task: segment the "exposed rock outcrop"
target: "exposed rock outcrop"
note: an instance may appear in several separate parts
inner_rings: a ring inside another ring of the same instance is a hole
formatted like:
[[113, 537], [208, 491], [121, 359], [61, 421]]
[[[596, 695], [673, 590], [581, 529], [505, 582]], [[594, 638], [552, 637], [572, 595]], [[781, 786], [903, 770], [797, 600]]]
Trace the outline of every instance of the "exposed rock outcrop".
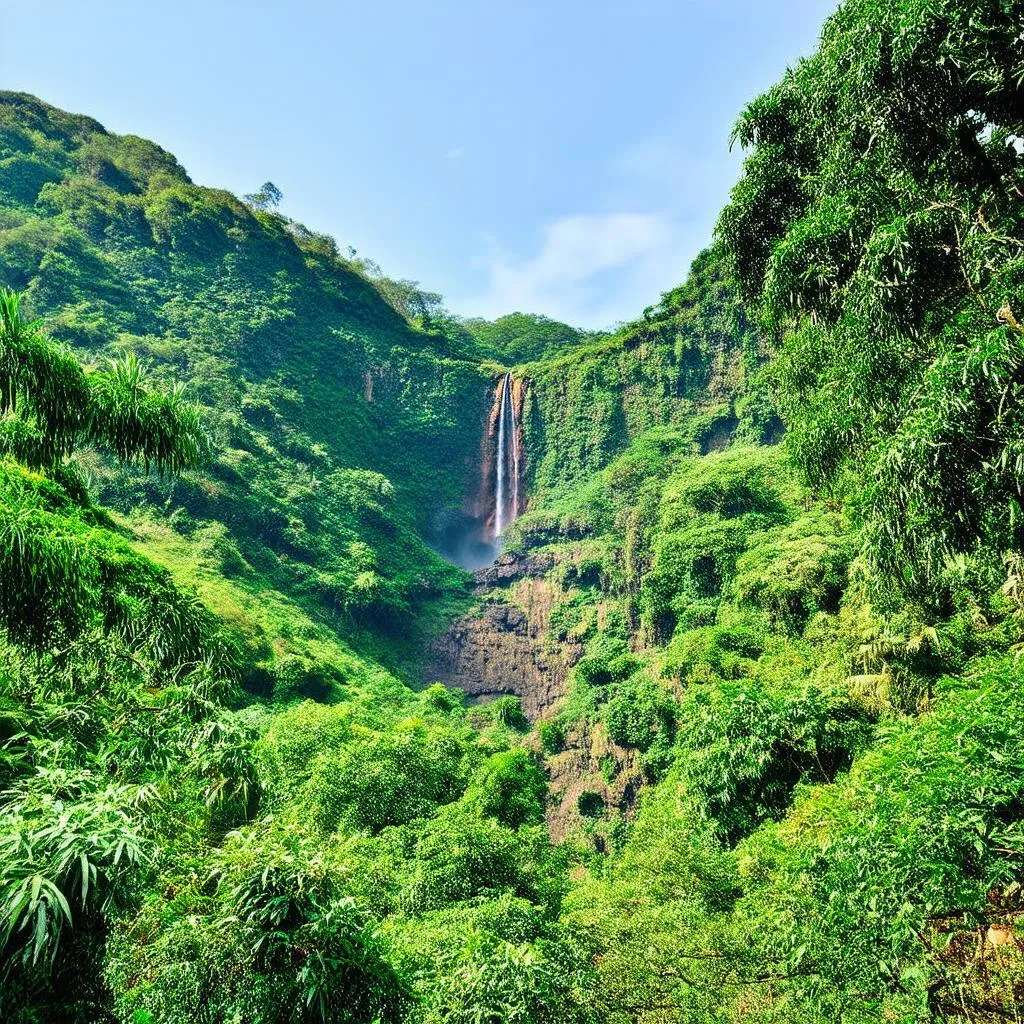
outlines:
[[[481, 702], [503, 695], [518, 695], [530, 722], [550, 716], [567, 692], [569, 671], [583, 654], [583, 645], [564, 640], [552, 647], [547, 636], [552, 611], [566, 592], [547, 576], [558, 560], [550, 552], [526, 555], [502, 554], [493, 564], [474, 573], [476, 594], [485, 600], [478, 610], [455, 621], [433, 644], [424, 674], [425, 683], [439, 682], [461, 690]], [[584, 824], [584, 818], [601, 816], [613, 809], [629, 816], [644, 780], [640, 753], [612, 744], [603, 726], [585, 721], [577, 722], [567, 736], [563, 750], [545, 759], [551, 795], [546, 821], [553, 839], [560, 841]]]
[[550, 553], [527, 555], [511, 553], [501, 553], [492, 564], [474, 572], [474, 591], [479, 594], [488, 592], [491, 588], [507, 586], [524, 579], [543, 577], [555, 564], [555, 556]]
[[547, 823], [552, 839], [560, 841], [582, 823], [582, 818], [613, 808], [629, 816], [632, 812], [644, 780], [640, 752], [623, 748], [611, 742], [602, 726], [595, 726], [583, 720], [566, 737], [565, 749], [546, 760], [551, 798], [547, 813]]
[[560, 591], [541, 576], [554, 562], [541, 556], [526, 559], [503, 555], [494, 565], [476, 574], [478, 591], [489, 592], [493, 586], [511, 585], [500, 599], [483, 605], [479, 611], [460, 618], [432, 644], [424, 674], [425, 683], [440, 682], [459, 689], [480, 700], [510, 694], [520, 696], [525, 714], [533, 722], [565, 694], [568, 672], [582, 654], [581, 646], [561, 643], [557, 650], [549, 650], [546, 640], [550, 615]]

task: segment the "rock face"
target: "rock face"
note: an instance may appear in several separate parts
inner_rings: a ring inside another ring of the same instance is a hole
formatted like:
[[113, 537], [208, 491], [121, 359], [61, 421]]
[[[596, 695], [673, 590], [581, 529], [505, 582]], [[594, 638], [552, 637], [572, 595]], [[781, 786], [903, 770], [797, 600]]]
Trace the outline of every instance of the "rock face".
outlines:
[[565, 694], [568, 671], [582, 655], [581, 646], [561, 644], [557, 650], [549, 650], [545, 642], [551, 612], [559, 591], [541, 576], [555, 563], [550, 557], [520, 558], [504, 554], [491, 566], [476, 573], [477, 593], [489, 594], [494, 586], [510, 588], [497, 599], [483, 605], [480, 611], [460, 618], [432, 644], [424, 673], [425, 683], [441, 682], [481, 700], [509, 694], [521, 697], [526, 716], [533, 722]]
[[[524, 711], [531, 723], [550, 715], [567, 692], [568, 673], [583, 654], [583, 645], [563, 642], [553, 648], [547, 641], [551, 612], [565, 593], [562, 588], [545, 577], [557, 562], [552, 554], [502, 555], [491, 565], [474, 573], [476, 594], [484, 600], [479, 610], [457, 620], [432, 644], [424, 675], [425, 683], [441, 682], [483, 702], [504, 695], [516, 695], [522, 699]], [[622, 749], [610, 741], [603, 726], [581, 721], [570, 731], [562, 751], [545, 759], [551, 794], [547, 812], [548, 831], [557, 842], [584, 825], [584, 819], [598, 817], [613, 809], [629, 817], [644, 779], [639, 751]]]
[[503, 553], [496, 558], [493, 564], [474, 572], [474, 589], [476, 593], [487, 593], [491, 588], [509, 585], [524, 579], [543, 577], [555, 564], [555, 559], [553, 554], [525, 555]]
[[547, 772], [551, 797], [546, 815], [549, 832], [553, 840], [560, 841], [580, 824], [583, 816], [613, 808], [628, 816], [632, 814], [644, 779], [640, 753], [635, 750], [627, 750], [611, 742], [604, 728], [582, 721], [568, 734], [564, 750], [547, 760]]

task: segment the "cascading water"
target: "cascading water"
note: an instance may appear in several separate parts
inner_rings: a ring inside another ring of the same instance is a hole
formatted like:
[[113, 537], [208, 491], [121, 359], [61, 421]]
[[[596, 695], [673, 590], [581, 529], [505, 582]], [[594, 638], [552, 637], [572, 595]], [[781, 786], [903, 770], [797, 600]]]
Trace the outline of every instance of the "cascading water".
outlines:
[[511, 408], [510, 381], [512, 375], [506, 374], [502, 381], [498, 423], [497, 454], [495, 469], [495, 507], [493, 528], [495, 538], [500, 537], [505, 527], [507, 458], [506, 450], [508, 446], [507, 439], [514, 418]]
[[497, 440], [494, 467], [493, 515], [490, 520], [491, 541], [496, 543], [508, 525], [516, 519], [521, 511], [519, 494], [521, 441], [517, 412], [516, 384], [509, 372], [501, 380], [497, 397]]
[[[509, 401], [513, 434], [512, 457], [512, 519], [517, 518], [520, 512], [519, 493], [520, 475], [521, 433], [516, 415], [516, 409], [513, 395]], [[509, 390], [514, 390], [513, 383], [509, 374]]]
[[467, 503], [462, 524], [451, 527], [439, 545], [440, 552], [466, 569], [477, 569], [491, 563], [499, 553], [501, 535], [523, 510], [525, 497], [522, 492], [523, 444], [521, 417], [524, 394], [522, 382], [514, 379], [511, 373], [505, 373], [493, 387], [491, 404], [484, 420], [480, 446], [478, 485], [472, 497]]

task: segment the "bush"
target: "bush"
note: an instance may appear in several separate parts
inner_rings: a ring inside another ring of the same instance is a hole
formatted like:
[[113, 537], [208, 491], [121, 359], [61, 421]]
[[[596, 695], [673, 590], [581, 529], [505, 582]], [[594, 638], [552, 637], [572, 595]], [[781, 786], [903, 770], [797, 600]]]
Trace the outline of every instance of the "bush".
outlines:
[[593, 602], [577, 591], [554, 607], [551, 612], [549, 623], [549, 636], [554, 642], [559, 643], [571, 640], [578, 643], [590, 641], [596, 634], [596, 616]]
[[465, 900], [510, 889], [524, 895], [533, 891], [522, 867], [532, 851], [520, 841], [519, 834], [490, 818], [481, 818], [460, 806], [446, 808], [424, 826], [411, 851], [411, 876], [400, 896], [400, 904], [407, 913], [423, 913]]
[[422, 692], [421, 699], [425, 706], [432, 710], [442, 714], [449, 714], [462, 710], [465, 706], [465, 692], [452, 688], [450, 689], [438, 683], [430, 686]]
[[634, 748], [644, 751], [650, 746], [659, 732], [670, 736], [673, 727], [675, 703], [666, 689], [644, 675], [638, 675], [616, 687], [614, 693], [603, 707], [602, 715], [611, 739], [620, 746]]
[[321, 831], [330, 832], [342, 827], [352, 831], [365, 830], [375, 833], [388, 826], [401, 824], [433, 813], [440, 804], [450, 803], [461, 795], [466, 781], [465, 749], [460, 741], [444, 734], [403, 733], [399, 732], [352, 742], [335, 755], [324, 755], [314, 765], [306, 796], [313, 821]]
[[626, 641], [602, 632], [588, 645], [587, 654], [574, 666], [575, 677], [578, 681], [590, 686], [604, 686], [628, 678], [642, 667], [643, 662], [630, 652]]
[[524, 731], [529, 728], [529, 723], [523, 711], [521, 698], [514, 696], [506, 695], [497, 698], [482, 707], [489, 718], [496, 723], [517, 731]]
[[554, 718], [539, 723], [537, 727], [538, 738], [543, 751], [551, 756], [563, 751], [566, 741], [566, 733], [563, 724]]
[[849, 766], [855, 754], [865, 748], [872, 734], [875, 718], [851, 698], [846, 688], [824, 690], [811, 684], [773, 688], [753, 680], [715, 682], [690, 689], [680, 706], [679, 761], [683, 772], [704, 813], [715, 822], [722, 839], [734, 844], [764, 819], [780, 817], [789, 806], [796, 785], [802, 781], [830, 781]]
[[386, 959], [373, 924], [340, 889], [338, 875], [326, 868], [318, 852], [307, 848], [275, 849], [275, 843], [230, 844], [220, 858], [213, 895], [200, 898], [195, 892], [180, 892], [173, 902], [156, 895], [111, 940], [105, 962], [107, 982], [117, 993], [115, 1006], [119, 1020], [179, 1024], [211, 1020], [243, 1020], [261, 1024], [284, 1021], [307, 1022], [342, 1020], [358, 1024], [380, 1024], [402, 1020], [409, 1004], [409, 992]]
[[754, 625], [737, 624], [728, 626], [708, 626], [676, 633], [667, 649], [664, 664], [665, 675], [681, 680], [706, 680], [713, 677], [738, 678], [746, 674], [764, 649], [765, 642], [763, 630]]
[[836, 514], [814, 510], [791, 525], [762, 534], [737, 560], [734, 590], [737, 600], [760, 608], [774, 621], [795, 631], [802, 629], [809, 617], [817, 611], [836, 612], [847, 582], [847, 571], [852, 553], [849, 536], [840, 517]]
[[328, 662], [291, 656], [284, 659], [275, 667], [275, 680], [273, 690], [273, 699], [275, 703], [286, 704], [296, 700], [307, 699], [319, 702], [327, 702], [344, 683], [344, 673], [336, 666]]
[[494, 754], [478, 769], [465, 793], [464, 800], [484, 817], [491, 817], [514, 829], [526, 824], [536, 824], [542, 821], [547, 795], [547, 781], [544, 774], [526, 750], [514, 750]]
[[258, 748], [262, 759], [272, 773], [287, 787], [299, 787], [308, 779], [314, 763], [319, 757], [336, 755], [352, 736], [352, 710], [343, 706], [327, 706], [308, 700], [278, 712]]

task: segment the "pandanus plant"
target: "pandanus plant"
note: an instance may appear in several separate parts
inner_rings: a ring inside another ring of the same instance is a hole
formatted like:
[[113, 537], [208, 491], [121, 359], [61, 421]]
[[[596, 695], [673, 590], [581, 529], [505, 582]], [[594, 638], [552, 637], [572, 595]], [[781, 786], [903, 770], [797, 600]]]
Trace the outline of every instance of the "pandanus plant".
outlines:
[[106, 361], [103, 365], [86, 371], [70, 351], [46, 336], [40, 321], [27, 319], [22, 312], [23, 297], [9, 289], [0, 289], [0, 451], [35, 469], [53, 469], [70, 456], [77, 446], [93, 443], [106, 447], [122, 462], [136, 462], [162, 473], [174, 474], [202, 463], [209, 446], [196, 406], [184, 400], [182, 385], [158, 388], [148, 383], [144, 368], [134, 354]]
[[111, 561], [98, 556], [83, 525], [58, 513], [59, 500], [38, 486], [37, 472], [61, 480], [71, 479], [66, 462], [78, 446], [92, 444], [107, 448], [121, 461], [140, 463], [148, 470], [174, 474], [201, 463], [209, 449], [197, 407], [183, 400], [181, 387], [165, 389], [151, 385], [134, 355], [86, 370], [68, 350], [46, 335], [40, 322], [25, 317], [22, 297], [10, 289], [0, 289], [0, 457], [6, 457], [6, 468], [0, 480], [0, 624], [9, 639], [38, 647], [60, 635], [70, 639], [80, 633], [95, 611], [100, 593], [110, 590]]

